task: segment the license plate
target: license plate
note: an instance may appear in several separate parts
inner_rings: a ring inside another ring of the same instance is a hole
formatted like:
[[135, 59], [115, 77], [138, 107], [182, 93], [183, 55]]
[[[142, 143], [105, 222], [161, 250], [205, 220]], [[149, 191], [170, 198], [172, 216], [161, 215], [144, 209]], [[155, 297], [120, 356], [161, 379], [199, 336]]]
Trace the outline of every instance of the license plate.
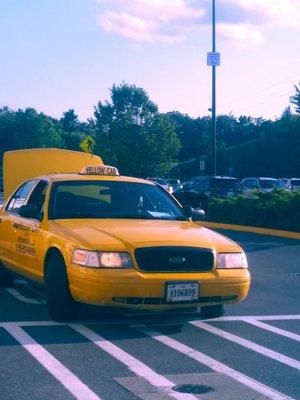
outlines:
[[166, 289], [166, 299], [168, 303], [183, 302], [194, 302], [198, 300], [199, 294], [199, 283], [197, 282], [190, 282], [188, 283], [168, 283]]

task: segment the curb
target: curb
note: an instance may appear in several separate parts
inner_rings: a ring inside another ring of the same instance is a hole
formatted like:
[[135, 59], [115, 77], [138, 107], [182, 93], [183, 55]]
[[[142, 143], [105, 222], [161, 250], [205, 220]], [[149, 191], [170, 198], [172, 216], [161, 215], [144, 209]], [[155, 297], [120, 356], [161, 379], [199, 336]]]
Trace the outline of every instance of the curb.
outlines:
[[298, 232], [292, 232], [283, 230], [271, 229], [255, 227], [236, 225], [229, 224], [223, 223], [210, 222], [206, 221], [201, 221], [201, 225], [205, 227], [212, 228], [226, 229], [245, 232], [255, 233], [265, 235], [269, 235], [290, 238], [295, 239], [299, 239], [300, 241], [300, 233]]

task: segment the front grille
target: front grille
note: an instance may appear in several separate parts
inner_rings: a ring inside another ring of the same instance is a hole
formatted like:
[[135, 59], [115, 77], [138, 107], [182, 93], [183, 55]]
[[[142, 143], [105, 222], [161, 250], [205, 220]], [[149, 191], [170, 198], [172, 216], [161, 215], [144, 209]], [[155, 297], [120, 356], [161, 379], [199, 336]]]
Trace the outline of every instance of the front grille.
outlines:
[[160, 246], [162, 247], [153, 247], [139, 248], [135, 250], [135, 256], [139, 269], [146, 272], [198, 272], [211, 271], [214, 266], [214, 254], [212, 250], [203, 248], [192, 247]]

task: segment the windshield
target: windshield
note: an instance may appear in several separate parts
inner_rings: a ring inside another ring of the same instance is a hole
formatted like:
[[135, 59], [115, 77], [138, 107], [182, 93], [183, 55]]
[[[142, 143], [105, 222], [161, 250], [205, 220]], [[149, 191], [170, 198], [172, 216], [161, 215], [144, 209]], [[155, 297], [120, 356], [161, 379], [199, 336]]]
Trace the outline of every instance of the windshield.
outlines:
[[213, 179], [213, 185], [214, 189], [219, 190], [226, 190], [228, 189], [235, 190], [239, 189], [239, 183], [237, 179]]
[[66, 219], [89, 218], [113, 218], [146, 219], [181, 220], [186, 219], [177, 203], [162, 189], [156, 186], [147, 184], [139, 183], [108, 181], [66, 181], [64, 182], [58, 182], [53, 185], [49, 210], [49, 219]]
[[286, 189], [286, 187], [284, 183], [280, 180], [264, 179], [260, 179], [260, 187], [263, 189], [271, 189], [274, 187], [281, 189]]

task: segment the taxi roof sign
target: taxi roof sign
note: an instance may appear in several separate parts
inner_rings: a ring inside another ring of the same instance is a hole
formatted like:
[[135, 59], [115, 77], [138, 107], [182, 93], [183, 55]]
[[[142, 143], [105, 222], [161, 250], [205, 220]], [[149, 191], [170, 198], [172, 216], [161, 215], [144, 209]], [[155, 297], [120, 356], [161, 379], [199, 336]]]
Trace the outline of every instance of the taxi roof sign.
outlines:
[[85, 166], [80, 172], [80, 174], [85, 175], [106, 175], [115, 176], [119, 175], [119, 172], [117, 168], [112, 166], [102, 165], [95, 165], [91, 166]]

